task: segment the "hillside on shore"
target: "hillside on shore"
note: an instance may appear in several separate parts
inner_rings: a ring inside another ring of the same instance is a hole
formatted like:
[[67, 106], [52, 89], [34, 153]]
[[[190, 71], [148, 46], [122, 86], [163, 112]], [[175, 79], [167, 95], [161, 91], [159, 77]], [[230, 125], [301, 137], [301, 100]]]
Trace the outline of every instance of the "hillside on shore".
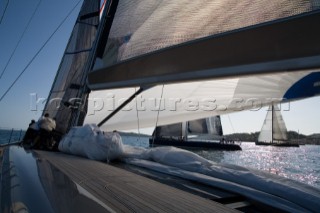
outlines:
[[[292, 131], [288, 131], [288, 139], [290, 142], [302, 144], [315, 144], [320, 145], [320, 133], [316, 133], [309, 135], [299, 134], [298, 132]], [[236, 133], [225, 135], [225, 137], [229, 140], [236, 140], [252, 142], [258, 141], [257, 140], [260, 132], [254, 132], [252, 133]]]
[[139, 137], [137, 136], [142, 137], [151, 137], [151, 135], [144, 134], [140, 133], [140, 134], [133, 132], [123, 132], [119, 131], [119, 134], [122, 136], [130, 136]]

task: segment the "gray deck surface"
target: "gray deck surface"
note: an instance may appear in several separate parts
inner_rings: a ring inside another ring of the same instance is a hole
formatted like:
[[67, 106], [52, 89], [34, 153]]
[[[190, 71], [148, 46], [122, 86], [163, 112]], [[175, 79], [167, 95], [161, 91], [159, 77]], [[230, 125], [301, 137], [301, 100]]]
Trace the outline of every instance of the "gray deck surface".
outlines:
[[112, 210], [116, 212], [204, 212], [238, 212], [238, 211], [218, 203], [169, 186], [111, 165], [104, 163], [66, 154], [37, 151], [36, 152], [41, 160], [46, 160], [51, 164], [64, 173], [71, 179], [89, 192], [95, 197], [101, 201]]

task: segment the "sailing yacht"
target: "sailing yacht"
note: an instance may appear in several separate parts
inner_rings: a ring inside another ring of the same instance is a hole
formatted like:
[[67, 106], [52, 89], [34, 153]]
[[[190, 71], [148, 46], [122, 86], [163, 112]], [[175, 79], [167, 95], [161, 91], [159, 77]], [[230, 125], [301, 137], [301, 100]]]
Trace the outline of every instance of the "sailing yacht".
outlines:
[[[64, 139], [70, 129], [81, 128], [85, 123], [92, 134], [103, 139], [104, 131], [123, 130], [148, 127], [155, 127], [260, 107], [284, 101], [296, 100], [320, 94], [320, 42], [320, 10], [319, 1], [264, 0], [254, 1], [224, 0], [220, 1], [122, 0], [105, 1], [100, 15], [100, 1], [84, 0], [83, 4], [52, 86], [44, 112], [56, 118], [57, 130]], [[320, 208], [320, 190], [296, 181], [237, 166], [215, 164], [193, 153], [171, 147], [127, 151], [119, 163], [110, 164], [60, 152], [53, 152], [26, 149], [18, 145], [10, 145], [1, 148], [0, 162], [1, 178], [1, 212], [142, 212], [235, 212], [239, 210], [279, 212], [317, 212]], [[91, 141], [81, 141], [85, 146], [82, 151], [92, 151]], [[91, 123], [98, 124], [90, 129]]]
[[264, 145], [281, 146], [290, 147], [288, 146], [295, 147], [299, 147], [299, 144], [296, 144], [288, 142], [287, 131], [286, 127], [279, 108], [277, 105], [271, 105], [268, 111], [261, 130], [256, 145]]
[[207, 118], [201, 119], [174, 124], [156, 127], [149, 141], [150, 147], [157, 146], [174, 146], [184, 148], [216, 149], [227, 150], [241, 150], [240, 146], [236, 144], [227, 142], [223, 136], [223, 133], [220, 116], [215, 116]]

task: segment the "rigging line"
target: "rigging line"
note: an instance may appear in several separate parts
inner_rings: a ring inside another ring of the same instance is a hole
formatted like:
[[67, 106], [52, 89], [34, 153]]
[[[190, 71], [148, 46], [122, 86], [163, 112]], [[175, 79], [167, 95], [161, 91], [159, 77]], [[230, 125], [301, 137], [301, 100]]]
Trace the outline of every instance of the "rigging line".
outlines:
[[58, 30], [72, 13], [82, 0], [79, 0], [78, 2], [67, 15], [61, 22], [58, 26], [46, 41], [37, 52], [18, 76], [6, 91], [2, 96], [1, 95], [0, 101], [0, 103], [3, 99], [15, 84], [19, 79], [22, 75], [32, 63], [34, 60], [39, 54], [51, 39], [55, 34]]
[[3, 18], [5, 14], [9, 4], [9, 0], [8, 0], [3, 13], [0, 19], [0, 25], [2, 22]]
[[157, 115], [155, 128], [152, 140], [152, 148], [153, 146], [156, 134], [156, 132], [158, 124], [158, 120], [161, 106], [162, 98], [163, 96], [164, 84], [162, 85], [161, 96], [159, 105], [159, 109]]
[[229, 114], [228, 113], [228, 118], [233, 131], [234, 134], [235, 132], [235, 131], [230, 118]]
[[37, 5], [27, 24], [24, 30], [17, 43], [6, 64], [0, 76], [0, 80], [1, 79], [9, 64], [19, 45], [27, 30], [37, 11], [42, 0], [40, 0]]
[[136, 95], [137, 90], [135, 86], [135, 90], [136, 98], [135, 96], [136, 102], [136, 111], [137, 119], [138, 133], [138, 142], [139, 140], [141, 144], [141, 139], [140, 141], [141, 136], [140, 133], [141, 135], [140, 131], [140, 127], [139, 116], [138, 109], [137, 94]]

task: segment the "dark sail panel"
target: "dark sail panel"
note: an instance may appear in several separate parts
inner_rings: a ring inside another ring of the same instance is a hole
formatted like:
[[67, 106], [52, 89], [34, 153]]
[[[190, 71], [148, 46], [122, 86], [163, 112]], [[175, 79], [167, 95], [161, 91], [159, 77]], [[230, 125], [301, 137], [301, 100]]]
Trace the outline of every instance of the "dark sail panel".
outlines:
[[47, 101], [44, 111], [49, 113], [51, 117], [56, 117], [57, 131], [65, 133], [69, 127], [74, 111], [83, 103], [83, 92], [87, 88], [85, 83], [87, 74], [85, 68], [92, 46], [96, 36], [97, 28], [99, 21], [99, 13], [95, 13], [99, 10], [100, 4], [99, 0], [92, 1], [90, 0], [85, 0], [80, 11], [79, 15], [74, 27], [56, 76]]
[[153, 134], [156, 138], [167, 137], [179, 137], [191, 135], [205, 136], [209, 139], [214, 138], [218, 138], [223, 135], [222, 127], [221, 123], [220, 116], [214, 116], [212, 117], [199, 119], [190, 121], [172, 124], [161, 126], [156, 127], [155, 132], [154, 130]]
[[207, 118], [190, 121], [187, 122], [188, 134], [193, 135], [191, 134], [196, 135], [201, 136], [199, 135], [205, 136], [208, 138], [213, 138], [215, 139], [221, 137], [219, 136], [223, 136], [223, 132], [221, 122], [220, 116], [213, 116]]
[[214, 117], [207, 118], [208, 128], [209, 133], [213, 135], [219, 136], [223, 136], [223, 131], [221, 123], [221, 120], [220, 116], [212, 116]]
[[274, 0], [242, 1], [232, 0], [210, 1], [175, 1], [165, 0], [161, 1], [139, 0], [130, 3], [120, 0], [104, 53], [103, 57], [96, 61], [94, 72], [90, 73], [89, 79], [90, 89], [95, 90], [152, 84], [158, 84], [207, 79], [212, 78], [268, 73], [278, 71], [307, 69], [319, 67], [319, 50], [318, 39], [320, 32], [318, 25], [320, 17], [315, 13], [319, 12], [320, 4], [319, 0]]
[[181, 137], [182, 135], [182, 123], [176, 123], [178, 124], [173, 124], [164, 126], [160, 126], [156, 128], [153, 134], [156, 138], [165, 137]]
[[208, 133], [207, 119], [197, 119], [199, 120], [188, 121], [187, 124], [188, 133], [193, 134], [208, 134], [209, 132]]
[[165, 0], [161, 1], [153, 0], [138, 0], [130, 2], [123, 0], [119, 0], [117, 11], [113, 23], [105, 51], [105, 63], [110, 65], [134, 57], [188, 41], [213, 35], [233, 30], [255, 25], [315, 10], [320, 8], [320, 3], [316, 0], [301, 0], [297, 1], [287, 0], [271, 0], [248, 1], [229, 0], [213, 1], [209, 0], [199, 1], [177, 1]]

